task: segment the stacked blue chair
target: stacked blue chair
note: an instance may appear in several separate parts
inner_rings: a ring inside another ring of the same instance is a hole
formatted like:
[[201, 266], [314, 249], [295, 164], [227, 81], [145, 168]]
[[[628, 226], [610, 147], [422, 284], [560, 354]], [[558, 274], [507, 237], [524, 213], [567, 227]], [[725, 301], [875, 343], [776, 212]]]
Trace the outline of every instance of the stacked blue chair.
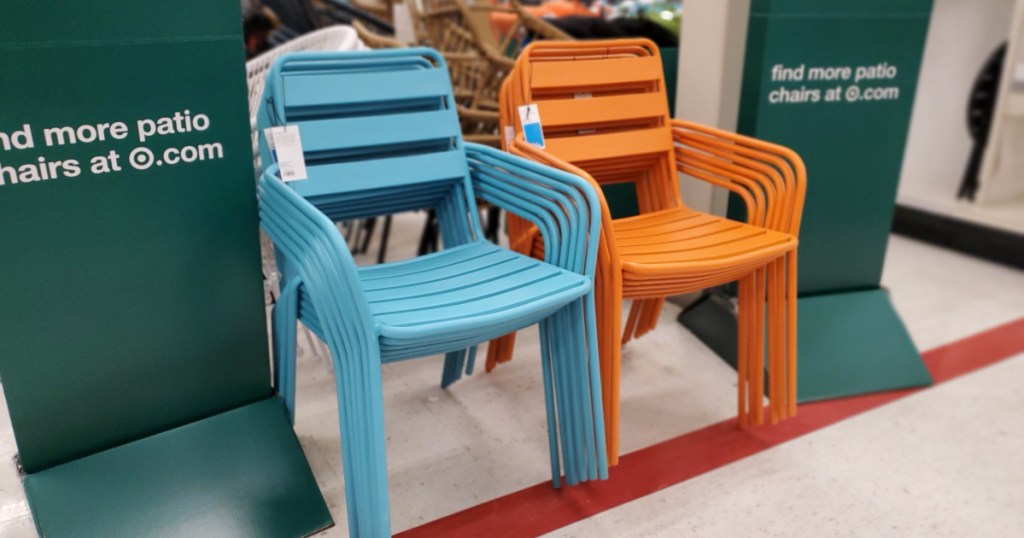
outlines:
[[[472, 371], [475, 345], [536, 323], [540, 323], [542, 375], [549, 432], [552, 480], [560, 488], [562, 471], [566, 484], [607, 477], [595, 320], [593, 285], [601, 218], [599, 197], [581, 178], [480, 145], [463, 142], [445, 61], [431, 49], [399, 49], [376, 51], [296, 54], [282, 57], [270, 70], [258, 120], [260, 128], [292, 124], [299, 126], [309, 179], [286, 183], [280, 179], [277, 165], [269, 166], [258, 184], [261, 225], [274, 243], [282, 276], [282, 291], [273, 313], [276, 387], [294, 417], [296, 319], [300, 320], [328, 345], [335, 366], [350, 535], [355, 536], [390, 536], [382, 406], [381, 363], [445, 353], [443, 387]], [[444, 250], [401, 262], [358, 268], [333, 222], [384, 215], [416, 209], [436, 210]], [[544, 261], [528, 258], [484, 240], [475, 203], [478, 197], [537, 224], [547, 246]], [[265, 142], [261, 140], [264, 163], [273, 162]]]

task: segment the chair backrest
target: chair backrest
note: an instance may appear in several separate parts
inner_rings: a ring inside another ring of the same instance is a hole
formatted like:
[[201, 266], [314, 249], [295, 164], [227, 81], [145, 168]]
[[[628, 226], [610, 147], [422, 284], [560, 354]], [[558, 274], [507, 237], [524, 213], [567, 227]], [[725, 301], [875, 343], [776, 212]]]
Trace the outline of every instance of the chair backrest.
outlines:
[[249, 114], [251, 123], [254, 158], [254, 167], [258, 178], [261, 173], [261, 161], [259, 153], [258, 137], [255, 129], [256, 118], [268, 71], [275, 61], [284, 54], [307, 51], [365, 50], [367, 47], [361, 42], [354, 29], [348, 26], [338, 25], [314, 31], [275, 47], [246, 62], [246, 73], [248, 92]]
[[585, 170], [602, 184], [630, 182], [636, 184], [641, 211], [645, 212], [680, 205], [676, 180], [670, 119], [661, 59], [657, 48], [652, 42], [642, 39], [579, 42], [537, 41], [526, 47], [517, 64], [514, 79], [503, 91], [507, 94], [502, 112], [503, 125], [519, 125], [513, 104], [536, 103], [542, 123], [546, 145], [546, 151]]
[[[298, 125], [309, 179], [289, 183], [296, 191], [334, 220], [362, 218], [431, 207], [446, 215], [444, 219], [479, 237], [479, 224], [468, 174], [468, 165], [448, 72], [442, 56], [432, 49], [412, 48], [357, 52], [292, 54], [280, 58], [270, 71], [257, 123], [260, 129], [277, 125]], [[458, 234], [441, 232], [448, 246], [460, 243]], [[266, 142], [261, 135], [261, 150], [264, 161], [271, 158]]]

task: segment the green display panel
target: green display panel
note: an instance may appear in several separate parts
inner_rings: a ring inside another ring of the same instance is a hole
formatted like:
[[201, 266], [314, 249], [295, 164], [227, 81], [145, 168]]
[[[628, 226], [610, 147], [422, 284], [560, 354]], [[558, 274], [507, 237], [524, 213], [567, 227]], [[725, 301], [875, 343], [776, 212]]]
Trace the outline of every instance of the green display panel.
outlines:
[[42, 0], [6, 3], [0, 21], [0, 234], [0, 343], [0, 370], [23, 466], [29, 474], [270, 396], [269, 377], [239, 8], [237, 2], [112, 0], [105, 2]]
[[862, 0], [855, 2], [808, 0], [753, 0], [751, 8], [739, 119], [740, 132], [789, 146], [804, 158], [809, 178], [800, 238], [799, 283], [801, 295], [878, 287], [880, 279], [926, 32], [931, 10], [932, 0]]
[[25, 488], [40, 536], [68, 536], [78, 538], [138, 537], [143, 536], [273, 538], [307, 536], [330, 525], [332, 520], [278, 398], [269, 398], [213, 417], [42, 471], [25, 478]]
[[802, 357], [798, 369], [798, 389], [800, 401], [810, 401], [840, 397], [858, 393], [876, 392], [931, 384], [932, 379], [885, 290], [876, 290], [819, 295], [799, 300], [799, 347]]
[[[932, 6], [932, 0], [861, 0], [857, 2], [810, 0], [753, 0], [751, 4], [738, 126], [742, 133], [790, 147], [804, 159], [808, 177], [799, 248], [798, 399], [804, 401], [927, 384], [932, 381], [886, 294], [878, 290], [884, 261], [920, 63]], [[681, 314], [680, 320], [721, 355], [735, 363], [735, 322], [718, 301], [707, 300]], [[729, 216], [743, 219], [743, 203], [731, 198]]]
[[0, 22], [0, 256], [0, 370], [25, 478], [25, 491], [39, 534], [46, 537], [181, 536], [295, 537], [312, 534], [333, 522], [281, 404], [271, 391], [239, 7], [238, 2], [112, 0], [107, 2], [41, 0], [6, 4]]

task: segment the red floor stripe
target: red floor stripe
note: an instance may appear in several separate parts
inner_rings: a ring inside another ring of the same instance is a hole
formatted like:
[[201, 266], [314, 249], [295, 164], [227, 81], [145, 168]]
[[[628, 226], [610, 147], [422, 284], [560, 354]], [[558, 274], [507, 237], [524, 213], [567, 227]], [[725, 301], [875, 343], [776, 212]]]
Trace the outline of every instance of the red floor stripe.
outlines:
[[[775, 426], [739, 431], [733, 419], [709, 426], [623, 456], [608, 480], [555, 490], [546, 482], [507, 495], [397, 534], [402, 538], [437, 536], [466, 536], [511, 537], [534, 536], [550, 532], [609, 509], [650, 494], [908, 395], [923, 389], [908, 389], [800, 405], [797, 417]], [[924, 353], [923, 358], [936, 384], [944, 382], [1024, 352], [1024, 318]]]

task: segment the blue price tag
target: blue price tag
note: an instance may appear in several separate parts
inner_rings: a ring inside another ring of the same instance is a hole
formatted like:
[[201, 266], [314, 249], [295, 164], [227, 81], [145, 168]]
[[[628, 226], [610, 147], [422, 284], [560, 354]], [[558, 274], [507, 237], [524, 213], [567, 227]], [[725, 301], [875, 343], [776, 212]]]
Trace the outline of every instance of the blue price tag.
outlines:
[[545, 146], [542, 126], [538, 110], [536, 104], [529, 104], [518, 107], [518, 110], [525, 140], [529, 143], [543, 149]]

